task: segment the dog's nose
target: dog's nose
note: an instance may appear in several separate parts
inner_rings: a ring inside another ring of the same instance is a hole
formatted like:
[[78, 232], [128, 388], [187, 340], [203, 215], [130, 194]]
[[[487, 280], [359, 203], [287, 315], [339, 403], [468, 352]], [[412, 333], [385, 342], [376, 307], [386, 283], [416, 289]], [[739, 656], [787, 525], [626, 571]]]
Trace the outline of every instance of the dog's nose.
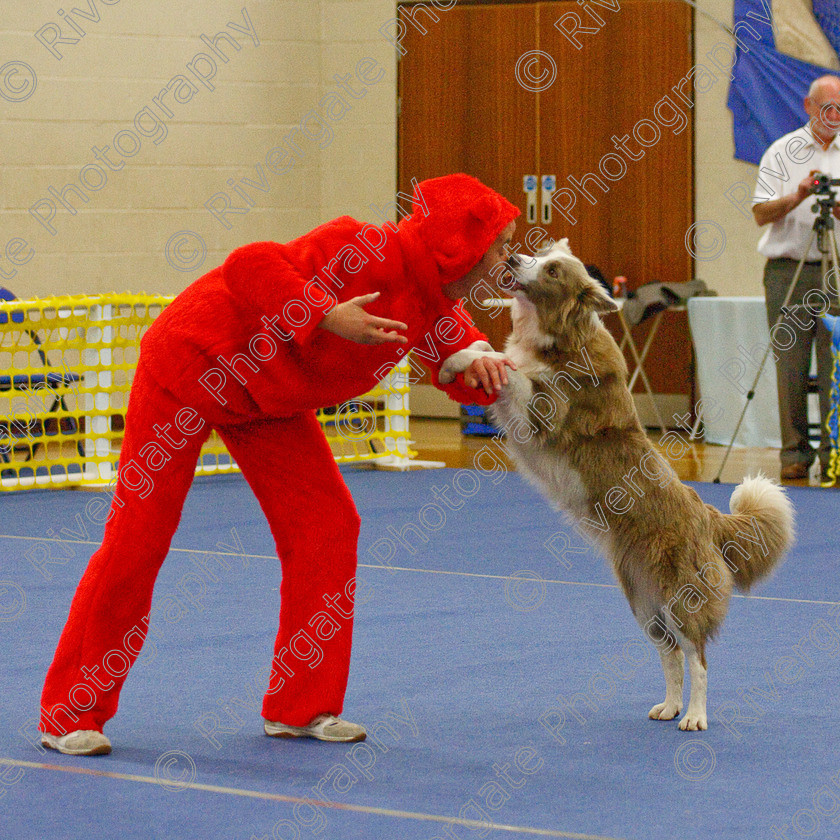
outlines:
[[523, 264], [521, 259], [518, 254], [514, 254], [516, 253], [510, 255], [506, 262], [507, 268], [513, 269], [520, 268]]

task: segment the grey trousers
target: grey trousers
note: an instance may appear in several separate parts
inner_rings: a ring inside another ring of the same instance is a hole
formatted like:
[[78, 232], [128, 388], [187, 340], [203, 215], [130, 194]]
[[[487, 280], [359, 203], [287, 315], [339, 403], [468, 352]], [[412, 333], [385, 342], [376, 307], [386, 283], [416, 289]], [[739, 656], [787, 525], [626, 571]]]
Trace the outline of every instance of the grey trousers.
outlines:
[[[772, 353], [776, 358], [779, 410], [782, 446], [780, 457], [783, 466], [799, 463], [811, 464], [816, 456], [809, 442], [807, 408], [807, 380], [811, 365], [812, 347], [816, 345], [816, 354], [821, 433], [818, 455], [823, 468], [828, 466], [831, 445], [825, 425], [830, 406], [831, 370], [833, 361], [830, 332], [815, 315], [823, 314], [820, 301], [828, 298], [812, 295], [804, 305], [805, 296], [812, 290], [822, 291], [821, 265], [805, 264], [789, 302], [790, 310], [771, 334]], [[764, 273], [764, 282], [768, 323], [772, 331], [797, 267], [797, 261], [784, 258], [767, 260]]]

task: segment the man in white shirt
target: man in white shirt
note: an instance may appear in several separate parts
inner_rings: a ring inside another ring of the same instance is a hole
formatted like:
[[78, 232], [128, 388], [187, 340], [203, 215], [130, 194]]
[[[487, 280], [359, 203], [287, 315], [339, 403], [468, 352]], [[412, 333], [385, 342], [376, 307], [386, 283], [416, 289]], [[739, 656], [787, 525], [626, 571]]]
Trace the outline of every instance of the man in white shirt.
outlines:
[[[808, 293], [823, 290], [821, 258], [816, 239], [808, 246], [816, 216], [813, 212], [812, 173], [821, 172], [833, 178], [840, 178], [840, 77], [824, 76], [814, 81], [803, 104], [810, 120], [806, 125], [782, 137], [771, 145], [762, 157], [752, 208], [757, 224], [766, 227], [757, 249], [767, 260], [764, 277], [768, 321], [771, 329], [776, 323], [799, 261], [804, 257], [805, 263], [785, 313], [773, 350], [778, 359], [776, 363], [782, 447], [780, 455], [782, 479], [807, 479], [810, 466], [818, 453], [823, 478], [827, 472], [831, 444], [824, 424], [830, 407], [831, 344], [829, 332], [813, 314], [822, 314], [819, 295]], [[815, 344], [822, 432], [819, 448], [816, 455], [809, 441], [807, 409], [807, 380]], [[837, 288], [839, 278], [829, 278], [828, 289]], [[840, 219], [840, 208], [835, 206], [832, 214]]]

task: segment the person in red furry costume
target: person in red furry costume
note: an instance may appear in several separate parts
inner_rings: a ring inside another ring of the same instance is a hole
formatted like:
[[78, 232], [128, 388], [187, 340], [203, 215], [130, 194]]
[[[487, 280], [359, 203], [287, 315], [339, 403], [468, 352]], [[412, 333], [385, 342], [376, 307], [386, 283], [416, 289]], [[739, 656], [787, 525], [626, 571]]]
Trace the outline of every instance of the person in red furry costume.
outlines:
[[340, 719], [349, 672], [359, 516], [314, 412], [318, 408], [336, 405], [373, 388], [410, 348], [423, 349], [435, 384], [459, 402], [489, 404], [505, 380], [509, 361], [494, 351], [458, 304], [472, 286], [505, 260], [519, 209], [475, 179], [461, 173], [422, 182], [415, 187], [411, 216], [378, 228], [342, 216], [289, 243], [257, 242], [234, 250], [222, 265], [194, 282], [167, 307], [145, 334], [131, 390], [117, 481], [101, 547], [91, 559], [77, 589], [42, 692], [40, 728], [43, 745], [73, 755], [105, 754], [112, 749], [102, 727], [116, 713], [120, 689], [145, 640], [155, 581], [178, 524], [203, 441], [216, 429], [254, 492], [269, 523], [282, 566], [280, 623], [262, 711], [266, 735], [338, 741], [363, 740], [364, 727]]

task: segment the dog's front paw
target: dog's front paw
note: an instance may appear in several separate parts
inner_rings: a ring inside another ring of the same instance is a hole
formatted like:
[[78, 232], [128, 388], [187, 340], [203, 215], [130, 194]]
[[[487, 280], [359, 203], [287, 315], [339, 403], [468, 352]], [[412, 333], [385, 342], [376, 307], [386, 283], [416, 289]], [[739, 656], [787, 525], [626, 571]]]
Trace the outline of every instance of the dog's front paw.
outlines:
[[524, 374], [521, 371], [509, 369], [507, 371], [508, 384], [503, 386], [500, 392], [499, 399], [511, 405], [517, 405], [523, 409], [527, 406], [533, 395], [533, 388], [531, 380]]
[[681, 719], [679, 726], [680, 730], [687, 731], [692, 731], [705, 730], [708, 728], [706, 711], [694, 712], [690, 711]]
[[489, 414], [491, 421], [497, 427], [504, 430], [506, 434], [511, 435], [519, 426], [528, 424], [528, 406], [533, 394], [533, 387], [530, 379], [518, 370], [510, 370], [506, 371], [508, 382], [500, 390], [496, 400], [491, 407]]
[[649, 711], [648, 715], [650, 719], [668, 721], [673, 719], [682, 711], [682, 705], [666, 701], [662, 703], [657, 704]]

